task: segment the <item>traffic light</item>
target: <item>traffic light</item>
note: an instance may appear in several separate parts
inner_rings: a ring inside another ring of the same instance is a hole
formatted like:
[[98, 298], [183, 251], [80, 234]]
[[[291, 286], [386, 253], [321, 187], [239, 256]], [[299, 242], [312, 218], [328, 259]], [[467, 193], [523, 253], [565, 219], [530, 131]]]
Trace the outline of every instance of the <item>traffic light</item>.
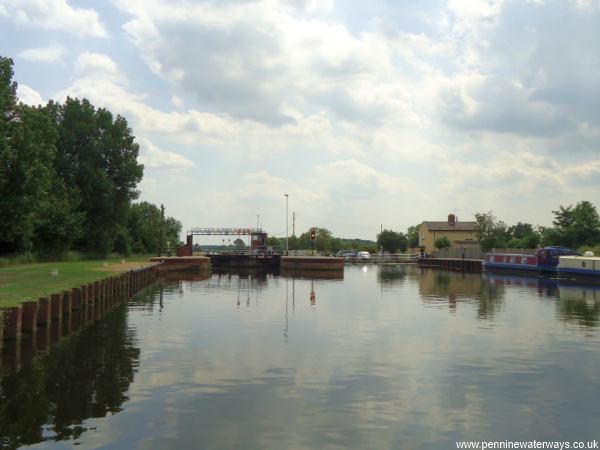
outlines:
[[316, 230], [315, 228], [311, 228], [310, 233], [310, 239], [312, 240], [316, 240]]

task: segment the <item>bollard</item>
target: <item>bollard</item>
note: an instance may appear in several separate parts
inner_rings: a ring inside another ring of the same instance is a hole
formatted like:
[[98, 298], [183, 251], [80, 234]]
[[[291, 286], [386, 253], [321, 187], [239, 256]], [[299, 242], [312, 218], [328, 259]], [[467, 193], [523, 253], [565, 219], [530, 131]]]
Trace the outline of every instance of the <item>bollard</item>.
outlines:
[[62, 316], [62, 302], [63, 304], [62, 294], [52, 294], [50, 298], [51, 310], [51, 318], [54, 322], [54, 320], [59, 320]]
[[39, 307], [39, 303], [35, 301], [31, 301], [22, 303], [22, 332], [35, 334], [37, 330], [38, 313]]
[[20, 306], [17, 306], [4, 309], [4, 339], [13, 340], [21, 340], [22, 314], [22, 310]]
[[46, 297], [43, 297], [38, 300], [39, 305], [37, 321], [38, 326], [48, 326], [51, 321], [51, 314], [50, 299]]

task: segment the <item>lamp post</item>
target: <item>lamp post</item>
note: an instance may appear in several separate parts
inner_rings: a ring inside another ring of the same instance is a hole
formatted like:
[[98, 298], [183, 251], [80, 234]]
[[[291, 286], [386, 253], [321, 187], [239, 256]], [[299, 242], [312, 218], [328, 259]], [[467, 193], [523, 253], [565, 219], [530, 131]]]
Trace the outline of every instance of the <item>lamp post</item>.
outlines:
[[287, 256], [289, 251], [288, 236], [288, 232], [289, 228], [288, 223], [288, 195], [286, 192], [285, 196], [286, 200], [286, 254]]

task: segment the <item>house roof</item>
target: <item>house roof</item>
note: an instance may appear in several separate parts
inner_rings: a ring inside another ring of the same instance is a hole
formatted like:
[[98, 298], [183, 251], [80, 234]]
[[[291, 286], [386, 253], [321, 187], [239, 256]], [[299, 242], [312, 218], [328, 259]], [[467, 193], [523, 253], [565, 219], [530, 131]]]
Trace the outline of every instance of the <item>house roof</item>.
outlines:
[[453, 225], [449, 225], [447, 221], [424, 221], [423, 224], [425, 224], [430, 231], [476, 231], [476, 222], [472, 221], [464, 222], [457, 222]]

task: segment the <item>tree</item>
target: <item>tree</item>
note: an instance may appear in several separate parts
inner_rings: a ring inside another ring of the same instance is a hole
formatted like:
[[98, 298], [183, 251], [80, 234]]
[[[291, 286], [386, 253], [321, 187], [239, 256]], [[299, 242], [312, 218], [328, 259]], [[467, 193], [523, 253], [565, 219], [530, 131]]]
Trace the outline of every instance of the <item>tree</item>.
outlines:
[[407, 248], [407, 238], [403, 233], [397, 232], [390, 230], [384, 229], [381, 233], [377, 235], [377, 245], [384, 251], [394, 253], [399, 250], [402, 252], [405, 252]]
[[504, 247], [509, 239], [509, 236], [506, 225], [504, 222], [496, 220], [496, 218], [491, 211], [485, 213], [475, 213], [476, 223], [475, 227], [478, 239], [483, 250], [486, 251], [498, 247]]
[[555, 218], [553, 221], [557, 234], [553, 237], [558, 240], [557, 244], [564, 245], [568, 247], [577, 248], [581, 246], [592, 246], [600, 243], [600, 218], [595, 206], [590, 201], [581, 201], [574, 206], [570, 205], [567, 207], [560, 206], [558, 210], [553, 211]]
[[420, 225], [415, 225], [410, 227], [409, 227], [406, 234], [408, 247], [413, 248], [418, 247], [419, 245], [419, 229]]
[[125, 119], [118, 115], [115, 119], [110, 112], [104, 109], [96, 109], [88, 101], [68, 98], [63, 106], [52, 104], [59, 129], [57, 171], [67, 184], [76, 188], [80, 194], [79, 208], [84, 214], [84, 239], [78, 244], [83, 248], [105, 255], [113, 249], [114, 241], [117, 231], [126, 224], [128, 211], [131, 201], [137, 197], [136, 185], [141, 180], [143, 173], [143, 166], [137, 162], [139, 149]]
[[276, 237], [272, 236], [271, 236], [267, 238], [267, 245], [272, 247], [283, 248], [284, 246], [284, 242], [280, 239]]
[[55, 149], [56, 133], [51, 123], [40, 108], [33, 108], [20, 104], [13, 112], [15, 120], [11, 125], [9, 133], [9, 143], [2, 155], [2, 184], [0, 213], [3, 219], [1, 233], [3, 241], [17, 251], [31, 251], [37, 220], [40, 215], [39, 203], [45, 201], [51, 182], [51, 169]]
[[519, 222], [517, 224], [509, 227], [507, 231], [510, 237], [506, 245], [510, 248], [536, 248], [539, 246], [541, 237], [540, 234], [531, 224]]
[[[127, 226], [127, 233], [131, 241], [131, 247], [134, 252], [139, 253], [157, 253], [161, 246], [164, 232], [164, 245], [170, 247], [176, 246], [179, 242], [179, 235], [181, 231], [181, 223], [172, 217], [165, 217], [163, 222], [161, 210], [155, 205], [148, 202], [139, 202], [131, 205], [128, 217]], [[120, 232], [117, 236], [122, 239]]]
[[13, 61], [9, 58], [0, 57], [0, 218], [0, 252], [14, 250], [14, 243], [15, 225], [11, 215], [11, 184], [10, 179], [12, 175], [12, 167], [16, 154], [15, 150], [11, 144], [11, 139], [15, 122], [16, 103], [17, 99], [16, 95], [17, 83], [12, 81], [13, 73]]
[[435, 247], [439, 250], [446, 248], [450, 248], [451, 246], [451, 242], [448, 237], [444, 236], [443, 237], [437, 238], [434, 243]]
[[237, 248], [241, 248], [245, 247], [245, 243], [244, 242], [241, 238], [236, 238], [234, 242], [234, 246]]

